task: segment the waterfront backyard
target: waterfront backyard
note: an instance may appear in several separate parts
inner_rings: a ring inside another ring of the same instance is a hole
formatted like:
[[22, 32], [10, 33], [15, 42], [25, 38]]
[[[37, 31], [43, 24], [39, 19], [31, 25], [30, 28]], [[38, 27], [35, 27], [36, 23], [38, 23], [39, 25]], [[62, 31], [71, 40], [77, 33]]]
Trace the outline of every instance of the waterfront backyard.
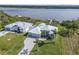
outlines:
[[[1, 16], [1, 19], [0, 19], [0, 31], [1, 31], [1, 33], [4, 33], [2, 32], [4, 30], [4, 28], [7, 24], [10, 24], [18, 21], [23, 21], [23, 22], [30, 22], [34, 24], [33, 27], [38, 26], [38, 24], [40, 24], [40, 23], [45, 23], [51, 25], [51, 26], [56, 26], [58, 28], [58, 31], [56, 32], [56, 37], [54, 39], [51, 39], [51, 40], [44, 40], [44, 41], [39, 40], [39, 42], [36, 43], [36, 41], [35, 41], [36, 45], [34, 47], [31, 52], [30, 55], [79, 55], [79, 18], [77, 18], [77, 17], [79, 13], [78, 14], [73, 12], [73, 14], [74, 14], [73, 16], [71, 14], [72, 14], [71, 12], [70, 12], [71, 10], [69, 9], [64, 10], [62, 9], [61, 12], [58, 9], [53, 11], [55, 11], [55, 14], [57, 12], [56, 16], [59, 17], [55, 20], [53, 16], [52, 18], [51, 17], [48, 17], [48, 18], [51, 18], [50, 20], [42, 20], [42, 19], [39, 19], [39, 17], [36, 16], [36, 19], [35, 18], [31, 18], [31, 17], [26, 17], [27, 15], [26, 16], [23, 15], [19, 17], [19, 16], [16, 16], [16, 15], [15, 16], [11, 16], [11, 15], [6, 14], [7, 13], [7, 10], [4, 10], [5, 11], [5, 13], [3, 12], [0, 13], [1, 15], [0, 15]], [[5, 35], [0, 37], [0, 53], [1, 55], [17, 55], [22, 49], [24, 47], [24, 40], [28, 37], [26, 35], [24, 36], [24, 34], [21, 33], [9, 33]], [[29, 38], [28, 41], [26, 40], [27, 42], [26, 42], [26, 46], [25, 47], [29, 47], [30, 43], [28, 42], [29, 41]], [[66, 12], [69, 13], [69, 15], [64, 14], [65, 17], [63, 18], [62, 14], [63, 15], [63, 14], [60, 13], [66, 13]], [[73, 18], [73, 19], [69, 19], [74, 16], [75, 17], [74, 15], [77, 15], [76, 17], [77, 19]], [[60, 19], [63, 20], [62, 22], [59, 22]], [[78, 12], [78, 10], [72, 10]], [[14, 12], [12, 11], [13, 13], [12, 14], [15, 13], [15, 11]], [[48, 11], [52, 11], [52, 10], [48, 10]], [[58, 15], [58, 14], [61, 14], [61, 15]], [[66, 19], [66, 20], [63, 20], [63, 19]], [[59, 13], [57, 11], [59, 11]], [[27, 14], [26, 12], [25, 14]], [[52, 14], [54, 14], [53, 12]], [[67, 18], [68, 18], [68, 21]], [[62, 11], [63, 10], [63, 12]], [[23, 13], [24, 11], [22, 13]], [[36, 13], [36, 14], [38, 14]], [[20, 14], [20, 15], [22, 15]], [[38, 15], [38, 16], [40, 16]], [[44, 15], [46, 17], [45, 15]], [[67, 16], [69, 16], [67, 17]], [[45, 28], [43, 27], [43, 28]], [[30, 41], [30, 42], [32, 42]], [[30, 47], [32, 47], [30, 46]], [[34, 10], [34, 9], [33, 9]], [[36, 10], [37, 10], [37, 9]], [[9, 11], [9, 10], [8, 10]], [[69, 10], [70, 10], [70, 11]], [[34, 11], [33, 11], [34, 12]], [[70, 13], [69, 13], [70, 12]], [[30, 13], [31, 14], [31, 13]], [[50, 14], [50, 13], [49, 13]], [[19, 15], [19, 14], [18, 14]], [[34, 15], [34, 14], [33, 14]], [[47, 15], [47, 14], [46, 15]], [[49, 15], [50, 16], [50, 15]], [[57, 16], [58, 15], [58, 16]], [[43, 17], [43, 16], [42, 16]], [[62, 16], [62, 17], [61, 16]], [[69, 18], [68, 17], [69, 17]], [[37, 18], [38, 18], [38, 19]], [[63, 19], [62, 18], [63, 18]], [[51, 20], [52, 20], [52, 21]], [[57, 21], [58, 20], [58, 21]], [[51, 22], [50, 21], [51, 21]], [[38, 33], [38, 32], [37, 32]], [[27, 33], [26, 33], [27, 34]], [[32, 38], [31, 38], [32, 39]], [[41, 39], [41, 38], [40, 39]], [[28, 43], [27, 43], [28, 42]], [[28, 43], [29, 43], [29, 44]], [[28, 44], [28, 45], [27, 45]], [[24, 51], [24, 50], [23, 51]]]

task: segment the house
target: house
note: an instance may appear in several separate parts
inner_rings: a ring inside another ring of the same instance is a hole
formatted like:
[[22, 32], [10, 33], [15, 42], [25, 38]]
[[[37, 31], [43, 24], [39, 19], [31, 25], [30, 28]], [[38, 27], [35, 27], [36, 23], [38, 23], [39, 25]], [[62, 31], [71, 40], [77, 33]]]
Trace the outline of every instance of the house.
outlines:
[[39, 24], [38, 28], [39, 27], [42, 34], [41, 33], [41, 37], [48, 38], [52, 36], [54, 36], [54, 35], [58, 29], [57, 28], [57, 27], [49, 25], [44, 24], [46, 23], [43, 23]]
[[[37, 38], [43, 37], [41, 38], [47, 38], [51, 37], [49, 38], [54, 37], [55, 32], [56, 34], [57, 27], [49, 25], [44, 24], [46, 23], [42, 23], [40, 24], [36, 27], [31, 30], [29, 30], [28, 34], [30, 33], [30, 38], [31, 37], [36, 37], [34, 38], [38, 37]], [[33, 33], [34, 32], [36, 33]], [[29, 36], [29, 35], [28, 35], [28, 36]]]
[[5, 28], [6, 31], [11, 31], [18, 32], [22, 32], [26, 33], [32, 26], [34, 24], [30, 23], [24, 22], [19, 21], [11, 24], [6, 25]]

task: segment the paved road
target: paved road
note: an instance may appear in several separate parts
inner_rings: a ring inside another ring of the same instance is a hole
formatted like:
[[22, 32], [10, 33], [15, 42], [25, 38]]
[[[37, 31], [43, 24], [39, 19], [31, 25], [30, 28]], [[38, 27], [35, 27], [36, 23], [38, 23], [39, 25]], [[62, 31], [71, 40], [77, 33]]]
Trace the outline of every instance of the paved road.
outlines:
[[35, 44], [34, 41], [36, 40], [33, 38], [26, 38], [24, 42], [24, 47], [19, 53], [19, 55], [29, 55]]
[[0, 37], [5, 35], [6, 34], [10, 32], [8, 31], [3, 31], [1, 32], [0, 33]]

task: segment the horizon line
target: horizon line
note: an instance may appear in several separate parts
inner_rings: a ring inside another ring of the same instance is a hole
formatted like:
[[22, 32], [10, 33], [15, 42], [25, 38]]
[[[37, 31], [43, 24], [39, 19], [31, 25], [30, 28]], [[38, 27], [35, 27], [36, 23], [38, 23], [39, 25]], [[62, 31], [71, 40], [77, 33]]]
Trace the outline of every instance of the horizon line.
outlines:
[[51, 4], [53, 5], [48, 4], [42, 5], [44, 4], [0, 4], [0, 6], [10, 6], [8, 5], [13, 6], [61, 6], [59, 5], [65, 6], [69, 6], [67, 5], [73, 6], [77, 6], [79, 5], [71, 4]]

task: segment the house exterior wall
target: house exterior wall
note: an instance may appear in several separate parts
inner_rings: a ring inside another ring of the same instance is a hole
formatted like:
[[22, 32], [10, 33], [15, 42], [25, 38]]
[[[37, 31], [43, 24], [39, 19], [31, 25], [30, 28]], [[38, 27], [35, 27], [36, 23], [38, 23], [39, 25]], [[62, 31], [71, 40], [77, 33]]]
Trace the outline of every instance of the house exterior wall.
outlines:
[[42, 36], [40, 34], [30, 33], [28, 33], [28, 37], [35, 38], [40, 38]]
[[10, 31], [10, 28], [7, 28], [6, 26], [5, 31]]
[[41, 37], [46, 38], [49, 36], [49, 31], [41, 30]]
[[19, 27], [16, 25], [12, 26], [14, 27], [6, 27], [5, 30], [8, 31], [20, 32]]

